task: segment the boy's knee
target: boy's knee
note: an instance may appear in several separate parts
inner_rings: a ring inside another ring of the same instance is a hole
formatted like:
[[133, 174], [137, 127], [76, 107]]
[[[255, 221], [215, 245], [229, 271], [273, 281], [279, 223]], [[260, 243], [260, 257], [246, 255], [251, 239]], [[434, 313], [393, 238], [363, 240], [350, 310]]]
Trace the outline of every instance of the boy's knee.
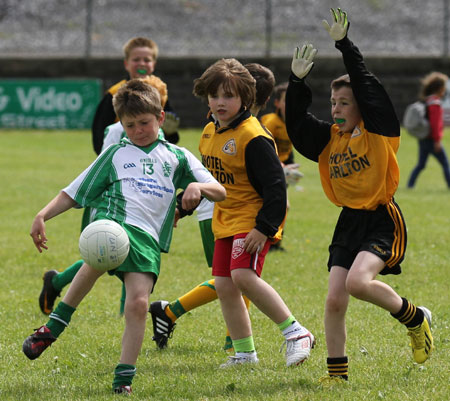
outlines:
[[347, 303], [345, 299], [336, 295], [328, 294], [325, 305], [327, 312], [331, 313], [335, 313], [337, 314], [345, 312]]
[[129, 300], [129, 301], [126, 306], [126, 309], [130, 312], [137, 316], [142, 316], [146, 317], [148, 310], [149, 307], [148, 298], [143, 296], [141, 298], [140, 296]]
[[241, 292], [246, 293], [249, 288], [251, 288], [252, 284], [254, 283], [255, 277], [256, 276], [253, 271], [251, 271], [248, 269], [235, 269], [237, 270], [233, 271], [232, 277], [234, 285], [238, 288]]
[[351, 276], [350, 275], [347, 279], [346, 284], [346, 288], [349, 294], [356, 298], [360, 298], [359, 299], [363, 298], [366, 293], [367, 289], [367, 283], [364, 282], [357, 278], [355, 278]]

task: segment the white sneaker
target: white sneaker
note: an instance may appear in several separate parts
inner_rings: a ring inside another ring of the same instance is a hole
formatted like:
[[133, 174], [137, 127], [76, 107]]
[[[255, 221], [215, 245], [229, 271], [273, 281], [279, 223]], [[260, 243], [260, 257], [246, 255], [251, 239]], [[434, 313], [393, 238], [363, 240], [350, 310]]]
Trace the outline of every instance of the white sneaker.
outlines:
[[244, 354], [246, 355], [233, 356], [229, 356], [227, 362], [224, 363], [220, 365], [220, 368], [227, 368], [238, 365], [249, 363], [257, 363], [260, 361], [257, 357], [256, 352], [253, 352], [249, 353]]
[[315, 342], [315, 338], [306, 328], [304, 333], [287, 339], [285, 341], [282, 345], [280, 351], [281, 352], [286, 343], [286, 353], [285, 351], [286, 365], [289, 366], [294, 365], [298, 365], [304, 362], [310, 355], [311, 349], [314, 348]]

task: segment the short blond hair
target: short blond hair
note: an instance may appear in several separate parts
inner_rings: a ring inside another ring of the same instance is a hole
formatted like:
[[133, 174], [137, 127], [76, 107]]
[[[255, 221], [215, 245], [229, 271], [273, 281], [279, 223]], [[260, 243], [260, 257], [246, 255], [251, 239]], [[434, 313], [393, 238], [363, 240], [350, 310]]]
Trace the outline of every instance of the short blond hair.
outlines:
[[206, 69], [200, 78], [195, 79], [193, 93], [196, 96], [207, 100], [208, 96], [217, 94], [219, 87], [222, 86], [224, 91], [227, 93], [239, 96], [244, 107], [250, 109], [255, 101], [256, 91], [256, 82], [248, 70], [237, 60], [232, 58], [230, 59], [223, 59], [219, 60]]
[[140, 79], [157, 89], [160, 95], [162, 108], [164, 108], [166, 103], [168, 99], [168, 94], [167, 85], [158, 77], [154, 75], [150, 75]]
[[158, 58], [159, 50], [158, 45], [152, 40], [148, 38], [142, 37], [134, 37], [127, 41], [123, 47], [123, 51], [125, 59], [128, 59], [132, 50], [139, 47], [146, 47], [150, 48], [153, 52], [153, 56], [155, 60]]
[[132, 79], [122, 86], [114, 96], [113, 99], [113, 105], [116, 115], [121, 119], [125, 116], [130, 116], [135, 117], [142, 114], [154, 114], [158, 119], [161, 115], [162, 109], [160, 96], [158, 90], [141, 79]]

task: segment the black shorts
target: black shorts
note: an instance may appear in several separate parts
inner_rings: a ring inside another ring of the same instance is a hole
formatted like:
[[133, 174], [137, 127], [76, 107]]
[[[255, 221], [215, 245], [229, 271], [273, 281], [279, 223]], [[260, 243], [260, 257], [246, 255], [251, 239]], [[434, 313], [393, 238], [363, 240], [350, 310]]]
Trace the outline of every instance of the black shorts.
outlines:
[[388, 204], [379, 206], [375, 211], [352, 209], [344, 207], [339, 217], [329, 249], [328, 271], [333, 266], [340, 266], [349, 270], [357, 255], [361, 251], [368, 251], [380, 257], [385, 263], [385, 267], [379, 274], [401, 274], [400, 264], [404, 258], [407, 242], [406, 226], [400, 209], [393, 199]]

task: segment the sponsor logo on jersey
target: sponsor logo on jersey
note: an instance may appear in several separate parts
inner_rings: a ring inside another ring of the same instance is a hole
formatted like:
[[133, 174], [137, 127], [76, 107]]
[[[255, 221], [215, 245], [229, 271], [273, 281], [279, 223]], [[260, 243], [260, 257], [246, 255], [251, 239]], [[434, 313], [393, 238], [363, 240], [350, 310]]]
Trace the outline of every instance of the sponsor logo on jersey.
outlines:
[[244, 250], [244, 238], [238, 238], [233, 241], [232, 252], [232, 259], [236, 259], [243, 254]]
[[222, 147], [222, 151], [227, 154], [231, 155], [235, 155], [237, 151], [236, 146], [235, 140], [234, 139], [230, 139], [230, 140], [226, 142], [224, 146]]
[[167, 177], [169, 177], [172, 170], [172, 166], [167, 162], [164, 162], [162, 166], [164, 176]]
[[367, 155], [361, 156], [353, 152], [349, 146], [346, 152], [338, 153], [331, 153], [329, 157], [329, 165], [330, 179], [344, 178], [349, 176], [360, 171], [370, 167], [371, 165]]
[[124, 169], [133, 168], [137, 167], [136, 166], [135, 163], [125, 163], [123, 166]]
[[355, 127], [352, 133], [351, 138], [354, 138], [360, 136], [362, 133], [360, 129], [358, 128], [360, 127]]

